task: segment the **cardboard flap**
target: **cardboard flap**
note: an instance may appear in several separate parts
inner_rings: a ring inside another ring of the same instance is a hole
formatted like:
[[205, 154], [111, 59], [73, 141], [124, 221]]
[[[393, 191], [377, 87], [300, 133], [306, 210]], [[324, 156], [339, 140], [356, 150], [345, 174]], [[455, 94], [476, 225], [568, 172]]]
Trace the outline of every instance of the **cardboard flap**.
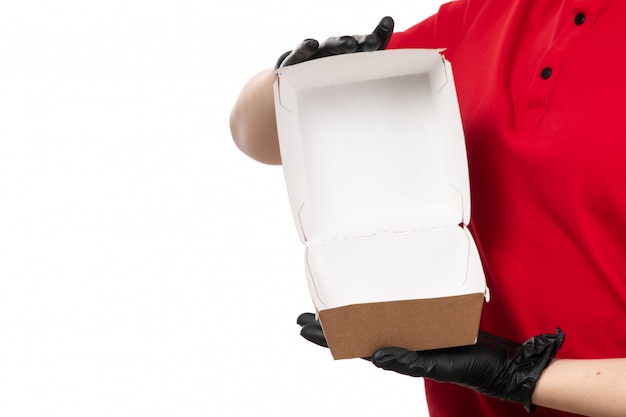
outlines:
[[[276, 70], [278, 77], [286, 80], [282, 75], [288, 75], [289, 89], [302, 90], [337, 84], [344, 84], [383, 78], [388, 78], [419, 73], [431, 73], [434, 66], [440, 66], [443, 59], [441, 53], [442, 49], [403, 49], [399, 50], [378, 51], [367, 53], [346, 54], [308, 61], [294, 66], [283, 67]], [[444, 77], [433, 78], [435, 90], [441, 89], [447, 80], [445, 72], [441, 73], [437, 72]], [[289, 102], [287, 98], [282, 104], [289, 109]]]
[[465, 227], [451, 227], [426, 229], [404, 234], [387, 234], [355, 241], [348, 239], [309, 244], [306, 251], [307, 276], [316, 307], [321, 310], [347, 305], [402, 300], [435, 298], [473, 293], [485, 293], [484, 281], [474, 242]]

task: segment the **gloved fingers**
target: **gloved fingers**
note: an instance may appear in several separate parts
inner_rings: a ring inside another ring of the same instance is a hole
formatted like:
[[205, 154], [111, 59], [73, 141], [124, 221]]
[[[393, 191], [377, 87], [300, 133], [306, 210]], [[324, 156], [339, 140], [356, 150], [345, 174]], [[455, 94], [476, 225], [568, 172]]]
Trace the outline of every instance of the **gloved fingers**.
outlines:
[[310, 325], [315, 325], [319, 327], [321, 327], [319, 322], [316, 317], [317, 316], [313, 313], [306, 312], [301, 314], [300, 314], [297, 319], [297, 324], [301, 326]]
[[313, 324], [305, 324], [302, 328], [300, 333], [302, 337], [311, 342], [323, 347], [329, 347], [327, 342], [321, 326]]
[[373, 34], [377, 36], [380, 41], [378, 48], [380, 50], [385, 50], [393, 33], [395, 23], [393, 19], [389, 16], [384, 16], [374, 30]]
[[348, 53], [356, 52], [358, 48], [358, 41], [352, 36], [342, 36], [338, 37], [331, 37], [325, 40], [319, 47], [317, 51], [311, 59], [320, 58], [333, 55], [338, 55]]
[[378, 24], [372, 33], [368, 35], [344, 36], [327, 38], [320, 46], [318, 41], [314, 39], [306, 39], [297, 46], [294, 50], [283, 53], [278, 59], [276, 63], [275, 68], [298, 64], [305, 61], [328, 56], [356, 52], [364, 52], [385, 49], [392, 35], [394, 27], [394, 20], [390, 17], [386, 15]]
[[323, 347], [329, 347], [327, 342], [320, 323], [315, 314], [311, 313], [303, 313], [298, 316], [297, 321], [298, 325], [303, 326], [300, 333], [302, 337], [311, 342]]
[[396, 372], [402, 374], [415, 377], [422, 377], [426, 376], [426, 371], [423, 366], [419, 366], [418, 352], [396, 347], [388, 347], [377, 350], [371, 358], [371, 362], [379, 368]]
[[374, 34], [370, 34], [366, 35], [357, 35], [353, 36], [357, 42], [357, 48], [356, 52], [367, 52], [374, 51], [378, 49], [380, 44], [380, 39]]
[[318, 41], [314, 39], [305, 39], [293, 50], [285, 53], [280, 57], [276, 65], [276, 68], [283, 66], [293, 65], [312, 59], [313, 55], [317, 52], [320, 45]]

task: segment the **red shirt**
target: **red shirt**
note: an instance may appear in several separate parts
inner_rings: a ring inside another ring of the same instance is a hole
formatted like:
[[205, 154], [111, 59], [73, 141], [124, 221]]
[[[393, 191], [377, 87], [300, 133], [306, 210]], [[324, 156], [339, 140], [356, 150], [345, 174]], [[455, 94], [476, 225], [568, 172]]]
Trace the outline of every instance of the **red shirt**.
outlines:
[[[443, 5], [437, 15], [391, 38], [390, 48], [443, 47], [453, 67], [467, 143], [472, 197], [471, 229], [480, 247], [492, 300], [484, 306], [482, 329], [520, 342], [539, 333], [552, 333], [558, 325], [566, 334], [565, 343], [557, 358], [593, 358], [626, 357], [626, 58], [626, 0], [461, 0]], [[432, 417], [527, 416], [522, 406], [492, 399], [454, 385], [427, 382], [427, 396]], [[538, 408], [535, 417], [571, 415]]]

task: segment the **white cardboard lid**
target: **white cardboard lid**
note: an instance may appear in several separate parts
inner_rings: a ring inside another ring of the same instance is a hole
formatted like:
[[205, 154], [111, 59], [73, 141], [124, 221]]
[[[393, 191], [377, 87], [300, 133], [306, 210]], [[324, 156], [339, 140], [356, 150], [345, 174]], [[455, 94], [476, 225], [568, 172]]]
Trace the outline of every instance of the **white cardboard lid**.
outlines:
[[408, 49], [351, 54], [329, 57], [279, 69], [275, 86], [275, 98], [282, 160], [292, 212], [302, 241], [319, 241], [350, 237], [360, 237], [389, 232], [402, 232], [423, 228], [470, 223], [470, 196], [464, 138], [450, 64], [441, 55], [439, 50]]

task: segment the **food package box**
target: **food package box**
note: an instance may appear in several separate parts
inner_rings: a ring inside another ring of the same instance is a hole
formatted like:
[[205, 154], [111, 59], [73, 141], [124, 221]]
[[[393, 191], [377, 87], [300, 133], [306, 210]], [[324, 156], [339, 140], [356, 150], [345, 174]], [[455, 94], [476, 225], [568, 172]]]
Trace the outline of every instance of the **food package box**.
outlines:
[[464, 137], [451, 66], [439, 50], [403, 49], [333, 56], [277, 69], [274, 96], [281, 157], [293, 219], [305, 250], [304, 263], [310, 293], [333, 357], [339, 359], [371, 356], [378, 348], [397, 345], [414, 351], [472, 344], [476, 341], [483, 302], [487, 293], [485, 278], [476, 245], [467, 227], [470, 219], [470, 189]]

